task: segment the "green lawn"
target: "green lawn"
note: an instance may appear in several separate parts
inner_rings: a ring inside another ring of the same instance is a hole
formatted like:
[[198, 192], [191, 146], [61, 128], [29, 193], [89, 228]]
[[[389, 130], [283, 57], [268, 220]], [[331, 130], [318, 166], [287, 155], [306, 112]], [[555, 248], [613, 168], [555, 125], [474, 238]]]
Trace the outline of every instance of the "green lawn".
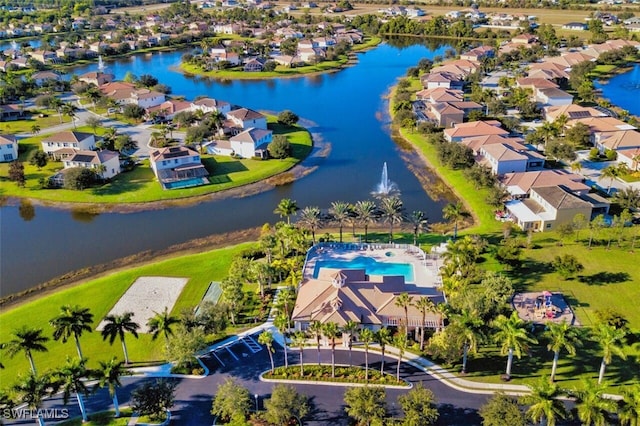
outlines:
[[[135, 268], [112, 273], [86, 282], [68, 289], [59, 291], [2, 311], [0, 315], [0, 342], [5, 342], [11, 339], [11, 331], [23, 325], [44, 329], [44, 334], [50, 337], [52, 329], [47, 322], [57, 315], [60, 307], [65, 304], [76, 304], [89, 308], [94, 315], [94, 328], [98, 324], [134, 281], [141, 276], [176, 276], [190, 278], [171, 312], [177, 315], [183, 308], [192, 308], [199, 303], [210, 281], [219, 281], [226, 276], [233, 256], [250, 246], [246, 243], [231, 247], [158, 261]], [[81, 336], [81, 343], [84, 354], [89, 360], [89, 368], [95, 367], [98, 360], [106, 360], [115, 355], [120, 359], [124, 358], [118, 341], [112, 346], [103, 341], [99, 332], [94, 332]], [[127, 335], [127, 343], [130, 359], [135, 363], [154, 362], [162, 360], [162, 339], [152, 341], [149, 335], [140, 335], [139, 340]], [[73, 342], [62, 343], [58, 341], [50, 341], [47, 345], [48, 353], [34, 353], [34, 361], [40, 373], [60, 366], [66, 356], [77, 357]], [[29, 368], [28, 360], [20, 353], [11, 359], [3, 354], [1, 360], [6, 368], [0, 370], [0, 388], [6, 388], [15, 383], [18, 375], [27, 373]]]
[[[275, 118], [270, 117], [269, 127], [276, 134], [285, 134], [288, 138], [292, 148], [291, 156], [283, 160], [273, 159], [267, 160], [239, 159], [223, 156], [202, 155], [202, 162], [209, 171], [211, 184], [192, 188], [164, 190], [156, 180], [147, 160], [130, 172], [125, 172], [119, 175], [109, 183], [102, 186], [80, 191], [61, 189], [41, 189], [39, 179], [46, 179], [64, 167], [61, 162], [51, 162], [40, 170], [28, 163], [30, 156], [40, 148], [41, 140], [49, 135], [44, 134], [20, 140], [20, 160], [24, 162], [26, 182], [26, 186], [21, 188], [8, 180], [8, 163], [0, 164], [0, 182], [2, 182], [2, 195], [47, 200], [57, 202], [74, 202], [115, 204], [149, 202], [163, 200], [179, 199], [211, 193], [256, 182], [290, 169], [310, 153], [312, 146], [311, 136], [307, 130], [301, 127], [287, 127], [274, 122]], [[91, 128], [81, 127], [77, 131], [93, 132]], [[98, 127], [96, 134], [104, 134], [104, 129]]]
[[55, 126], [61, 124], [60, 119], [64, 123], [68, 123], [71, 121], [70, 117], [63, 115], [61, 118], [56, 111], [43, 109], [41, 112], [46, 114], [46, 117], [39, 117], [38, 114], [34, 114], [28, 115], [28, 118], [20, 120], [12, 121], [0, 122], [0, 133], [8, 133], [12, 134], [27, 133], [32, 133], [32, 126], [37, 125], [44, 131], [47, 127]]

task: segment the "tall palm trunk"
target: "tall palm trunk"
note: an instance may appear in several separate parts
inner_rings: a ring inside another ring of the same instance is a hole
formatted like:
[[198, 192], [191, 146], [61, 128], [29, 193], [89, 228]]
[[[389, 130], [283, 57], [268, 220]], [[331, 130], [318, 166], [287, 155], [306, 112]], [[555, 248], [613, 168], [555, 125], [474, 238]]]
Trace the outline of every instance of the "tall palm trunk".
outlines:
[[318, 335], [317, 340], [317, 349], [318, 365], [322, 364], [321, 363], [321, 359], [320, 344], [320, 338]]
[[112, 400], [114, 405], [115, 417], [118, 418], [120, 417], [120, 412], [118, 398], [116, 393], [114, 389]]
[[604, 376], [606, 368], [606, 361], [604, 357], [603, 358], [601, 364], [599, 373], [598, 384], [601, 384], [604, 378]]
[[466, 342], [463, 347], [463, 356], [462, 373], [466, 373], [467, 362], [468, 356], [469, 345]]
[[305, 376], [304, 375], [304, 371], [303, 354], [303, 346], [300, 346], [300, 356], [299, 354], [300, 365], [301, 377]]
[[554, 382], [556, 373], [559, 356], [559, 351], [555, 351], [553, 360], [552, 369], [550, 380], [552, 382]]
[[368, 360], [368, 347], [365, 347], [365, 382], [368, 382], [368, 369], [369, 365]]
[[335, 378], [335, 339], [332, 339], [331, 349], [332, 353], [332, 378]]
[[35, 366], [32, 355], [30, 353], [26, 355], [29, 361], [31, 367], [32, 373], [33, 371], [34, 376], [37, 375], [36, 367]]
[[288, 363], [287, 344], [287, 339], [285, 334], [283, 332], [284, 345], [283, 343], [284, 355], [284, 360], [285, 368], [288, 368]]
[[508, 353], [508, 358], [507, 363], [506, 374], [509, 378], [511, 375], [511, 371], [513, 359], [513, 349], [511, 348], [509, 348]]
[[381, 363], [381, 374], [384, 374], [384, 370], [385, 352], [385, 348], [383, 345], [381, 348], [381, 354], [382, 358]]
[[271, 369], [271, 374], [273, 374], [275, 368], [274, 363], [273, 356], [271, 351], [271, 347], [267, 347], [269, 356], [270, 357]]
[[81, 393], [76, 392], [76, 396], [81, 413], [83, 423], [88, 421], [87, 415], [83, 399]]
[[80, 360], [83, 360], [83, 355], [80, 344], [79, 339], [77, 334], [74, 334], [75, 342], [78, 355]]
[[125, 364], [129, 364], [129, 360], [127, 348], [124, 337], [122, 339], [121, 337], [121, 342], [125, 360]]

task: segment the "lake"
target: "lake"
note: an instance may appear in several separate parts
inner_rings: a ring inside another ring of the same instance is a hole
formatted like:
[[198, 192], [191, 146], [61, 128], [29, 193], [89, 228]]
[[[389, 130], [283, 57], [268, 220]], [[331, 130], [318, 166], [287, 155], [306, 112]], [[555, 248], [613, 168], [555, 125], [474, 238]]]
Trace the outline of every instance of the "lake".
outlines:
[[612, 104], [620, 107], [628, 111], [633, 115], [640, 116], [640, 64], [635, 64], [629, 71], [615, 76], [608, 80], [602, 83], [596, 81], [595, 87], [602, 90], [602, 97], [609, 100]]
[[[175, 70], [183, 53], [179, 51], [132, 56], [115, 62], [106, 62], [107, 70], [120, 79], [128, 72], [138, 75], [151, 74], [172, 88], [173, 94], [192, 99], [201, 94], [258, 110], [275, 111], [289, 109], [316, 124], [312, 130], [319, 133], [331, 146], [331, 152], [319, 165], [317, 170], [296, 182], [254, 196], [207, 202], [192, 206], [124, 214], [111, 213], [88, 215], [47, 207], [35, 206], [35, 216], [20, 214], [18, 206], [8, 205], [0, 208], [1, 296], [27, 289], [69, 271], [105, 262], [146, 250], [161, 249], [196, 238], [251, 227], [279, 220], [272, 212], [282, 198], [292, 198], [301, 208], [312, 204], [326, 210], [332, 201], [354, 202], [371, 198], [370, 194], [380, 179], [383, 163], [387, 162], [389, 179], [398, 185], [407, 211], [423, 210], [431, 222], [440, 221], [444, 200], [434, 201], [423, 190], [418, 180], [406, 167], [399, 150], [390, 137], [384, 96], [392, 85], [422, 58], [442, 55], [448, 46], [434, 47], [417, 44], [406, 47], [395, 47], [385, 43], [375, 49], [358, 55], [359, 64], [336, 73], [290, 79], [222, 82], [183, 75]], [[76, 69], [76, 73], [97, 70], [97, 64]]]

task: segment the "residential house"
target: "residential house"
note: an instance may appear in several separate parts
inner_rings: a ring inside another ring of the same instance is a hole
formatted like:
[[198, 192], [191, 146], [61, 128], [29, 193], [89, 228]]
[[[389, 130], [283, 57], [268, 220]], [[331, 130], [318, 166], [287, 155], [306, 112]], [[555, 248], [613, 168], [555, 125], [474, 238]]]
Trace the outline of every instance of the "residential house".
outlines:
[[192, 111], [192, 103], [188, 101], [184, 101], [171, 99], [165, 101], [161, 104], [150, 107], [147, 110], [147, 115], [151, 117], [152, 116], [157, 115], [169, 120], [173, 119], [176, 114], [182, 111]]
[[244, 129], [254, 128], [267, 130], [267, 121], [265, 116], [258, 112], [245, 108], [239, 108], [228, 112], [226, 116], [233, 124], [236, 127]]
[[506, 203], [505, 207], [514, 221], [522, 230], [545, 231], [557, 229], [560, 225], [571, 223], [577, 214], [581, 214], [590, 220], [593, 209], [593, 205], [557, 186], [537, 187], [530, 189], [529, 198], [518, 200], [513, 200]]
[[0, 107], [0, 121], [14, 121], [24, 116], [24, 111], [21, 105], [13, 104], [2, 104]]
[[92, 169], [103, 179], [111, 179], [121, 172], [120, 166], [119, 153], [117, 152], [106, 150], [98, 151], [80, 150], [63, 159], [64, 169], [80, 167]]
[[231, 111], [231, 104], [225, 101], [218, 100], [210, 98], [201, 98], [191, 103], [191, 108], [193, 111], [200, 110], [204, 113], [220, 112], [226, 116], [227, 113]]
[[234, 150], [231, 145], [231, 140], [214, 140], [206, 143], [203, 146], [209, 154], [215, 155], [230, 156], [234, 155]]
[[60, 156], [55, 152], [61, 149], [70, 149], [80, 151], [94, 150], [96, 141], [94, 134], [74, 131], [63, 131], [43, 138], [41, 142], [44, 152], [57, 158]]
[[446, 140], [450, 142], [460, 142], [465, 138], [489, 135], [494, 135], [507, 136], [509, 132], [501, 128], [501, 123], [494, 120], [487, 121], [477, 121], [465, 123], [458, 123], [452, 128], [445, 129], [443, 133]]
[[264, 67], [264, 64], [262, 60], [255, 58], [248, 60], [244, 65], [243, 70], [246, 72], [259, 72], [263, 71]]
[[10, 162], [18, 159], [18, 141], [15, 135], [4, 135], [0, 135], [0, 162]]
[[570, 94], [558, 88], [549, 87], [547, 88], [536, 88], [534, 91], [534, 95], [535, 101], [545, 106], [553, 106], [568, 105], [572, 104], [573, 100], [573, 96]]
[[436, 103], [430, 103], [426, 112], [427, 117], [431, 118], [439, 127], [451, 127], [464, 121], [464, 111], [446, 102], [440, 102]]
[[502, 175], [508, 173], [524, 172], [536, 170], [541, 170], [544, 166], [544, 156], [534, 151], [530, 150], [524, 145], [517, 146], [513, 144], [499, 143], [487, 144], [480, 148], [480, 154], [482, 158], [479, 163], [488, 165], [494, 175]]
[[427, 312], [424, 324], [421, 312], [411, 303], [406, 311], [395, 302], [402, 293], [409, 293], [414, 299], [429, 298], [436, 304], [443, 303], [444, 299], [441, 293], [430, 295], [419, 294], [405, 284], [404, 276], [386, 276], [368, 275], [364, 269], [342, 269], [320, 268], [317, 278], [305, 279], [299, 286], [296, 300], [292, 315], [295, 330], [306, 330], [314, 320], [324, 324], [330, 322], [343, 326], [349, 320], [357, 322], [363, 327], [374, 331], [383, 327], [400, 325], [407, 315], [409, 319], [408, 328], [424, 327], [436, 329], [442, 328], [442, 315], [436, 312]]
[[575, 104], [566, 104], [568, 105], [555, 106], [551, 106], [544, 108], [544, 114], [547, 122], [553, 122], [562, 116], [566, 117], [567, 122], [574, 120], [592, 117], [607, 117], [607, 115], [601, 111], [591, 107], [585, 107]]
[[46, 63], [50, 63], [58, 59], [56, 52], [44, 50], [36, 50], [28, 54], [35, 60], [39, 62], [44, 64]]
[[461, 78], [451, 73], [443, 72], [442, 73], [436, 72], [432, 72], [427, 75], [421, 78], [423, 86], [429, 89], [441, 87], [446, 88], [453, 89], [462, 90], [464, 83]]
[[640, 148], [640, 132], [633, 130], [620, 130], [622, 131], [608, 132], [602, 132], [594, 135], [594, 145], [602, 154], [607, 150], [619, 151]]
[[50, 82], [56, 82], [61, 80], [61, 76], [53, 71], [38, 71], [31, 76], [31, 78], [37, 86], [41, 86], [45, 83]]
[[495, 49], [491, 46], [483, 45], [470, 50], [460, 55], [460, 59], [478, 62], [482, 61], [485, 58], [492, 58], [495, 54]]
[[588, 25], [586, 23], [578, 22], [568, 22], [561, 27], [564, 29], [569, 30], [580, 31], [584, 31], [588, 29]]
[[509, 193], [513, 198], [521, 198], [526, 196], [533, 187], [547, 187], [558, 186], [576, 195], [581, 196], [589, 192], [590, 187], [584, 183], [584, 179], [582, 176], [559, 169], [552, 169], [548, 170], [533, 171], [525, 172], [507, 173], [500, 177], [500, 183]]
[[220, 46], [218, 47], [214, 47], [209, 50], [209, 54], [212, 59], [216, 62], [226, 61], [235, 66], [240, 64], [240, 56], [235, 52], [229, 51], [224, 47]]
[[195, 151], [185, 146], [179, 146], [175, 147], [166, 147], [151, 151], [150, 158], [151, 168], [164, 189], [168, 189], [181, 188], [193, 186], [198, 186], [209, 183], [207, 177], [209, 174], [205, 167], [202, 165], [200, 155]]
[[624, 163], [631, 170], [636, 171], [640, 170], [640, 148], [633, 148], [629, 149], [623, 149], [618, 151], [617, 154], [618, 154], [617, 159], [619, 163]]
[[253, 157], [268, 158], [268, 153], [267, 148], [269, 143], [271, 143], [273, 134], [271, 130], [267, 130], [258, 128], [250, 128], [230, 138], [230, 145], [235, 155], [245, 158], [255, 158]]
[[95, 72], [88, 72], [83, 74], [79, 77], [79, 81], [84, 82], [88, 84], [93, 84], [99, 87], [104, 85], [113, 81], [115, 76], [113, 74], [105, 73], [99, 71]]

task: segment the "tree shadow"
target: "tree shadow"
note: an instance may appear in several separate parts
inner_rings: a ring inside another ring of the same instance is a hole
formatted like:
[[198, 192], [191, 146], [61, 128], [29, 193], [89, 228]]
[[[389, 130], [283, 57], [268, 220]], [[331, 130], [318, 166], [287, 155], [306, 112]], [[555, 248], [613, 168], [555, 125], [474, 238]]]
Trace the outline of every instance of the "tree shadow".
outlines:
[[454, 406], [453, 404], [439, 404], [438, 406], [439, 418], [435, 425], [477, 425], [482, 424], [482, 419], [477, 410]]
[[548, 263], [530, 259], [525, 259], [519, 268], [513, 270], [508, 273], [509, 278], [513, 281], [515, 291], [525, 291], [530, 285], [534, 285], [542, 280], [542, 276], [553, 272], [552, 266]]
[[579, 281], [588, 285], [593, 285], [598, 286], [606, 284], [610, 284], [626, 282], [631, 279], [630, 275], [626, 272], [611, 272], [603, 271], [588, 276], [582, 275], [578, 276]]

